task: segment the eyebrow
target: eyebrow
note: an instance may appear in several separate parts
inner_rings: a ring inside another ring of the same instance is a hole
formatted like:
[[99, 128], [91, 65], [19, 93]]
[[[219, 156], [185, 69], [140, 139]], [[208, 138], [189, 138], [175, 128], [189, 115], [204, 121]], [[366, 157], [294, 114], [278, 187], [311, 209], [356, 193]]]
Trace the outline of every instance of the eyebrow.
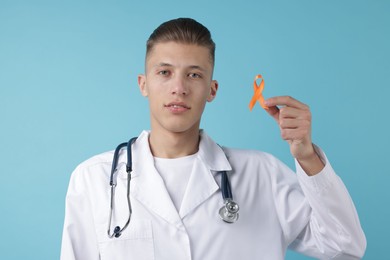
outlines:
[[162, 63], [159, 63], [153, 66], [154, 67], [173, 67], [173, 65], [168, 63], [160, 62]]
[[[173, 65], [169, 63], [161, 62], [153, 66], [154, 68], [161, 67], [173, 67]], [[188, 68], [193, 69], [197, 69], [204, 72], [205, 71], [207, 70], [201, 67], [202, 66], [195, 65], [191, 65], [189, 66], [188, 67]]]

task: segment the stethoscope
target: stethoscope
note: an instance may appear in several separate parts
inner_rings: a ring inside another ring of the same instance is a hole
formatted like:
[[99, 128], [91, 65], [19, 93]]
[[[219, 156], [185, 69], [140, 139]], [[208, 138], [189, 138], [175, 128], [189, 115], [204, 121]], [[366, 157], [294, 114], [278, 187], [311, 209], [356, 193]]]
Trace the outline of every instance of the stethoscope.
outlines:
[[[108, 227], [108, 231], [107, 231], [109, 238], [116, 238], [120, 237], [122, 233], [128, 226], [130, 222], [132, 214], [132, 210], [130, 198], [130, 184], [132, 168], [132, 152], [131, 145], [135, 142], [137, 138], [135, 137], [128, 142], [121, 143], [115, 150], [112, 163], [110, 180], [111, 192], [110, 209]], [[129, 211], [129, 215], [127, 220], [124, 226], [121, 228], [117, 225], [111, 233], [111, 227], [112, 217], [114, 209], [115, 195], [115, 188], [117, 184], [116, 178], [114, 178], [115, 173], [117, 170], [120, 149], [127, 148], [127, 161], [126, 165], [127, 179], [127, 202]], [[222, 220], [227, 223], [233, 223], [237, 221], [239, 217], [239, 207], [237, 203], [233, 201], [233, 197], [232, 193], [229, 179], [226, 171], [220, 171], [221, 177], [221, 191], [224, 204], [219, 211], [219, 215]]]

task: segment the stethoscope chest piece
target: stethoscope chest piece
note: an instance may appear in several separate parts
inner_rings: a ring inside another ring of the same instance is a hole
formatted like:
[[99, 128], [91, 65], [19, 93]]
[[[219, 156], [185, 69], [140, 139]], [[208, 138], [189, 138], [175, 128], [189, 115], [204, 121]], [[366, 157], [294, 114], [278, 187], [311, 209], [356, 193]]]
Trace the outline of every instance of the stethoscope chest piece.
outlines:
[[238, 214], [239, 208], [239, 207], [237, 203], [230, 199], [229, 199], [225, 201], [225, 205], [219, 210], [219, 214], [222, 220], [228, 223], [233, 223], [237, 221], [239, 217], [239, 212]]

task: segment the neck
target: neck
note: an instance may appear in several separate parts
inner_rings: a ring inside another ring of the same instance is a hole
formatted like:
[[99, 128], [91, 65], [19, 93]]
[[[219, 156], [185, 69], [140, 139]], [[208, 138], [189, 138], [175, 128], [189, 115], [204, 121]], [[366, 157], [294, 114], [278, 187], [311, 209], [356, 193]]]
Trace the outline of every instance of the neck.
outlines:
[[199, 147], [199, 140], [200, 138], [199, 133], [199, 129], [195, 129], [197, 130], [187, 132], [179, 133], [166, 132], [154, 131], [152, 130], [149, 137], [149, 143], [152, 154], [156, 157], [163, 158], [177, 158], [194, 154], [198, 151]]

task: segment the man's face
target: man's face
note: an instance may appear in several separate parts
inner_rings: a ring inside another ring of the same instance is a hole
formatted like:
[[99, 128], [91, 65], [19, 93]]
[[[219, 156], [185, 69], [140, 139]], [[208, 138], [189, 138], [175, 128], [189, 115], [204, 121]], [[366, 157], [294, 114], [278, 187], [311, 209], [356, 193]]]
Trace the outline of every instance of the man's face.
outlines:
[[218, 83], [212, 79], [213, 64], [211, 63], [209, 51], [206, 47], [195, 45], [182, 44], [173, 42], [166, 42], [164, 43], [157, 43], [150, 52], [146, 60], [146, 74], [138, 76], [138, 83], [143, 96], [148, 97], [151, 116], [151, 123], [152, 131], [167, 131], [173, 133], [181, 133], [191, 131], [198, 131], [202, 114], [207, 100], [209, 103], [214, 99], [218, 87]]

